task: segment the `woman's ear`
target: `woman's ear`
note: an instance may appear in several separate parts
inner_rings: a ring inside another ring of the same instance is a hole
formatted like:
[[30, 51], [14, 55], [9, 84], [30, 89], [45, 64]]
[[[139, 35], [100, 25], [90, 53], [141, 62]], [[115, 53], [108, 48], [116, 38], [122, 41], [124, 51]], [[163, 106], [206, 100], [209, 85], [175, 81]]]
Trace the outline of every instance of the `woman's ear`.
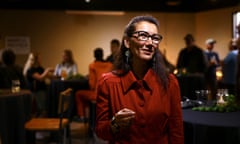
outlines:
[[128, 39], [124, 39], [124, 44], [126, 48], [129, 48], [129, 40]]

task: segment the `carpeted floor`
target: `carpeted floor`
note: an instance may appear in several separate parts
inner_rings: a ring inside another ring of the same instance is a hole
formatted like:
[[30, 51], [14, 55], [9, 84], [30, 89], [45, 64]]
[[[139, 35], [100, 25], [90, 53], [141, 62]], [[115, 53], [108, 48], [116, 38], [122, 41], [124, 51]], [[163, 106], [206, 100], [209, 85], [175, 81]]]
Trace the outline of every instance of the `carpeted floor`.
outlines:
[[[98, 136], [94, 135], [91, 138], [89, 135], [88, 128], [88, 124], [86, 124], [78, 122], [72, 122], [71, 125], [71, 130], [72, 144], [107, 144], [106, 142], [96, 137]], [[36, 140], [36, 144], [57, 144], [54, 142], [47, 143], [46, 140], [46, 139], [42, 138], [43, 139], [38, 139]]]

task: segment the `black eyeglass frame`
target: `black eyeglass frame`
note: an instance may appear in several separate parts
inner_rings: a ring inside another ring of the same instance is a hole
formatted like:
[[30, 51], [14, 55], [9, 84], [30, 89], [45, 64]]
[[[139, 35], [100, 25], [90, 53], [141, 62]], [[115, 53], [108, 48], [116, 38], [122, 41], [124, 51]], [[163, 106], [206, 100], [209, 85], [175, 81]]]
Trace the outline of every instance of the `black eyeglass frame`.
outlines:
[[[152, 41], [154, 44], [159, 44], [163, 38], [162, 35], [158, 34], [156, 34], [150, 35], [148, 32], [144, 31], [136, 31], [132, 33], [131, 37], [135, 37], [136, 38], [140, 41], [145, 41], [149, 40], [150, 37]], [[136, 34], [137, 34], [137, 36], [133, 35]]]

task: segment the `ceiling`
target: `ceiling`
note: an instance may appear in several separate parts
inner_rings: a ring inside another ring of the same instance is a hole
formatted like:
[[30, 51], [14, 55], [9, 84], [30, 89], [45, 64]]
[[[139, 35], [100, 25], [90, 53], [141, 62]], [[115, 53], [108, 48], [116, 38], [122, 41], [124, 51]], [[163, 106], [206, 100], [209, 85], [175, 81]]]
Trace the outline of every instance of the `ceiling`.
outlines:
[[216, 9], [230, 7], [240, 5], [240, 0], [0, 0], [0, 9], [38, 9], [61, 10], [78, 10], [111, 11], [141, 11], [162, 12], [197, 12]]

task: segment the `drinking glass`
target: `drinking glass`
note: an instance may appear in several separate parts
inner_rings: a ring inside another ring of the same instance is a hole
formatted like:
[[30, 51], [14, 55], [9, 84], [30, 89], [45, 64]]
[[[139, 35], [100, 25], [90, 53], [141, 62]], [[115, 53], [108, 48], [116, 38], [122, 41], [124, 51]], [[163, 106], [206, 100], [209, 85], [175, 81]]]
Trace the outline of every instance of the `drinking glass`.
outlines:
[[229, 97], [228, 89], [218, 89], [217, 92], [217, 104], [222, 105], [224, 105], [226, 103], [227, 99], [228, 95]]
[[15, 93], [20, 91], [20, 80], [12, 80], [12, 85], [11, 90], [14, 94]]
[[61, 80], [65, 80], [67, 77], [67, 73], [66, 69], [62, 69], [61, 72]]
[[197, 99], [197, 101], [195, 101], [199, 104], [197, 105], [206, 106], [210, 104], [209, 94], [210, 96], [211, 92], [208, 90], [196, 90], [195, 92]]

